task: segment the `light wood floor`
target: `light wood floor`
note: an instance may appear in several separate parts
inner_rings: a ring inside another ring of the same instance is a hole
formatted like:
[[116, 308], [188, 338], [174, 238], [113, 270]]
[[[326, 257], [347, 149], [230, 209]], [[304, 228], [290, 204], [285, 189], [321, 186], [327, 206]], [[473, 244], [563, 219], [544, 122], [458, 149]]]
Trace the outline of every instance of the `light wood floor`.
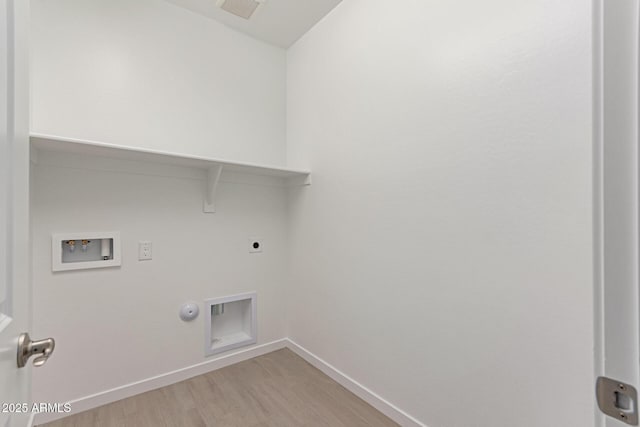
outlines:
[[283, 349], [175, 384], [126, 399], [47, 424], [48, 427], [120, 427], [124, 426], [175, 427], [267, 427], [315, 427], [398, 426], [394, 422], [357, 397], [289, 350]]

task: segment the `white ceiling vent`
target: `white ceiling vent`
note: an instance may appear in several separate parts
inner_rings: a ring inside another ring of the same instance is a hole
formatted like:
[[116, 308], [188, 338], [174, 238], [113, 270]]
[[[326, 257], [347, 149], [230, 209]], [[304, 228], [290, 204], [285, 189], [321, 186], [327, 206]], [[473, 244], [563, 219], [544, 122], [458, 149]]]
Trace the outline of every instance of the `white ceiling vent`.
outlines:
[[221, 0], [218, 5], [224, 10], [230, 13], [248, 20], [254, 13], [260, 4], [264, 2], [264, 0]]

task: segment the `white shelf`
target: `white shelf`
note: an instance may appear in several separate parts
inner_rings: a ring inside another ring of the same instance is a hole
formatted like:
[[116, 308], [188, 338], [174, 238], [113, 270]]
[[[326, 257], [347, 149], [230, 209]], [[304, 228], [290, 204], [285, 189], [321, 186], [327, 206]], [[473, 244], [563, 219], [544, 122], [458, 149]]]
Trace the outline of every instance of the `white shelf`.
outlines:
[[79, 154], [126, 160], [202, 169], [207, 170], [207, 192], [205, 196], [204, 207], [204, 212], [215, 212], [214, 206], [216, 190], [222, 171], [227, 171], [252, 175], [276, 177], [281, 178], [304, 185], [310, 185], [310, 171], [218, 159], [125, 146], [94, 141], [39, 134], [31, 134], [30, 139], [32, 147], [38, 150]]

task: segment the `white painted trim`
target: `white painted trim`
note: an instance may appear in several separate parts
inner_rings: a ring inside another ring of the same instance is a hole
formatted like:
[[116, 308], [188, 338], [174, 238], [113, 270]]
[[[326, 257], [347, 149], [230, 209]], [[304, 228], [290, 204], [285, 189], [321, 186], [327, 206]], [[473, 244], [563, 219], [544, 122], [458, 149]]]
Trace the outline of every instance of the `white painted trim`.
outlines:
[[47, 423], [61, 418], [88, 410], [145, 392], [169, 385], [231, 365], [287, 347], [287, 339], [281, 339], [219, 357], [215, 359], [129, 384], [70, 401], [72, 408], [72, 414], [49, 413], [37, 414], [35, 420], [37, 424]]
[[358, 382], [298, 344], [288, 338], [286, 340], [288, 348], [338, 383], [403, 427], [428, 427], [416, 419], [393, 404]]
[[[403, 427], [427, 427], [426, 425], [328, 363], [288, 338], [285, 338], [232, 353], [212, 360], [105, 391], [71, 401], [73, 414], [49, 413], [35, 414], [35, 423], [40, 424], [53, 421], [142, 393], [166, 386], [200, 375], [284, 348], [288, 348], [354, 394]], [[33, 418], [29, 426], [33, 425]]]
[[13, 319], [9, 316], [5, 314], [1, 313], [0, 314], [0, 332], [1, 332], [11, 324]]
[[[604, 196], [603, 192], [604, 184], [603, 167], [604, 155], [603, 151], [604, 133], [604, 59], [603, 53], [604, 41], [604, 29], [603, 0], [592, 0], [593, 49], [592, 76], [593, 83], [592, 92], [593, 100], [592, 104], [593, 136], [592, 158], [593, 170], [592, 210], [593, 220], [593, 272], [594, 324], [594, 370], [593, 385], [598, 377], [605, 374], [604, 335], [604, 252]], [[599, 409], [598, 405], [594, 404], [594, 427], [604, 427], [606, 423], [605, 416]]]
[[[640, 248], [638, 240], [640, 203], [639, 198], [638, 115], [640, 111], [638, 99], [639, 91], [639, 53], [640, 45], [638, 41], [640, 0], [615, 2], [596, 0], [593, 5], [594, 27], [593, 55], [594, 59], [593, 84], [594, 153], [593, 157], [594, 189], [593, 195], [594, 207], [594, 339], [596, 373], [640, 388], [640, 330], [638, 321], [640, 309], [640, 296], [638, 285], [640, 274], [638, 259]], [[596, 425], [623, 426], [622, 422], [596, 412]]]
[[36, 412], [30, 412], [29, 414], [25, 413], [19, 413], [9, 414], [9, 417], [5, 419], [5, 422], [1, 423], [1, 427], [19, 426], [28, 427], [33, 427], [36, 414]]

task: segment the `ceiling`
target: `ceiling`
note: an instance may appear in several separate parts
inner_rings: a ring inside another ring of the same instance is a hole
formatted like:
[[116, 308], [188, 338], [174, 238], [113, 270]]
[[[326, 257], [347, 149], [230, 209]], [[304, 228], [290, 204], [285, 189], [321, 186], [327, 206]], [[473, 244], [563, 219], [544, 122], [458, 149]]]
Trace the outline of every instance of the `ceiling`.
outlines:
[[174, 4], [200, 14], [217, 20], [230, 27], [271, 44], [285, 48], [290, 46], [310, 29], [342, 0], [268, 0], [260, 6], [249, 20], [243, 19], [225, 11], [217, 6], [217, 0], [166, 0]]

